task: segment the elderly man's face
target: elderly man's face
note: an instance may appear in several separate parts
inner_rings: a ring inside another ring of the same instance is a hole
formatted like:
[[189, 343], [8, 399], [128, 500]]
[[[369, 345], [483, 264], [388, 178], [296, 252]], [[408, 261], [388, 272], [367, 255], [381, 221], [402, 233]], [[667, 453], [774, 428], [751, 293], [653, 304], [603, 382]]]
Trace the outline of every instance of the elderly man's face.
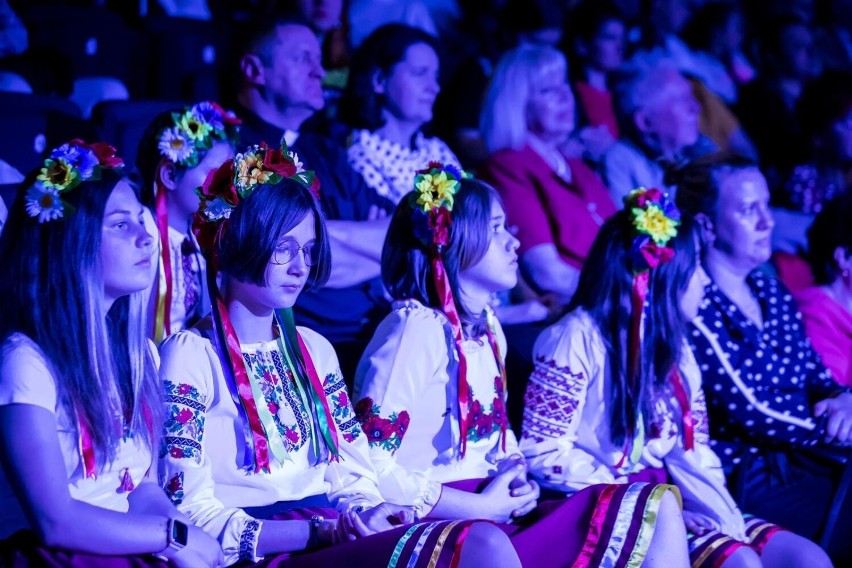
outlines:
[[264, 63], [265, 89], [268, 97], [279, 110], [294, 108], [303, 108], [314, 112], [324, 107], [324, 101], [322, 87], [322, 79], [325, 74], [321, 64], [321, 50], [317, 39], [312, 31], [305, 26], [288, 24], [278, 27], [276, 41], [270, 52], [269, 60]]
[[656, 94], [641, 111], [640, 127], [649, 138], [654, 145], [658, 145], [664, 154], [677, 154], [687, 147], [695, 143], [699, 135], [698, 118], [700, 108], [692, 93], [691, 84], [678, 73], [673, 72], [660, 86]]

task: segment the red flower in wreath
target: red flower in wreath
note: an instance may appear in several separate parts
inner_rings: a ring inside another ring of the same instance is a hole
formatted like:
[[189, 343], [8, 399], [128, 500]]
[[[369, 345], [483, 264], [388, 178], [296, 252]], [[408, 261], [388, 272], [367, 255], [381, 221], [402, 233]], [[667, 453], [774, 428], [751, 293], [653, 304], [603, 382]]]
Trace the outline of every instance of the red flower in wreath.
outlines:
[[433, 243], [437, 245], [446, 246], [449, 242], [449, 229], [452, 219], [450, 210], [445, 207], [433, 208], [429, 215], [430, 227], [433, 233]]
[[286, 157], [280, 148], [271, 149], [267, 148], [263, 160], [264, 169], [271, 171], [284, 177], [291, 177], [297, 173], [297, 168], [294, 162], [288, 157]]

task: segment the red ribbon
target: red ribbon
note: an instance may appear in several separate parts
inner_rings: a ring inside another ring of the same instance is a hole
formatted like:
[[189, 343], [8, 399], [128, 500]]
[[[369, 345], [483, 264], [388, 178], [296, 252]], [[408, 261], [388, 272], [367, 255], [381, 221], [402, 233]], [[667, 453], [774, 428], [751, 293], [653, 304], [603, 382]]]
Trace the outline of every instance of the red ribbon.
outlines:
[[237, 391], [248, 420], [252, 436], [255, 460], [255, 472], [269, 471], [269, 455], [268, 442], [255, 403], [250, 382], [238, 339], [229, 317], [224, 301], [215, 283], [215, 276], [211, 281], [211, 291], [215, 298], [216, 306], [222, 326], [223, 333], [230, 359]]
[[91, 435], [88, 428], [82, 421], [78, 420], [78, 427], [80, 439], [80, 448], [83, 471], [84, 478], [97, 478], [94, 446]]
[[[170, 254], [170, 244], [168, 232], [168, 219], [166, 197], [166, 191], [158, 181], [157, 186], [157, 192], [155, 198], [155, 210], [157, 218], [157, 222], [161, 245], [161, 251], [165, 281], [166, 285], [165, 298], [158, 298], [157, 309], [159, 312], [160, 300], [163, 300], [164, 312], [162, 315], [165, 335], [162, 337], [166, 337], [171, 334], [170, 327], [170, 319], [172, 296], [172, 270]], [[155, 329], [155, 337], [159, 337], [163, 330]], [[158, 325], [159, 317], [154, 317], [155, 325]], [[161, 316], [158, 312], [157, 316]]]
[[450, 323], [459, 359], [458, 366], [458, 393], [460, 436], [460, 456], [464, 457], [466, 450], [467, 434], [469, 415], [469, 385], [466, 378], [467, 365], [463, 349], [463, 336], [461, 323], [456, 308], [455, 303], [440, 251], [440, 249], [432, 255], [431, 263], [436, 291], [444, 312]]
[[694, 422], [690, 407], [689, 398], [681, 376], [676, 365], [670, 376], [673, 384], [675, 396], [681, 409], [683, 427], [684, 429], [684, 444], [686, 449], [690, 450], [694, 448]]

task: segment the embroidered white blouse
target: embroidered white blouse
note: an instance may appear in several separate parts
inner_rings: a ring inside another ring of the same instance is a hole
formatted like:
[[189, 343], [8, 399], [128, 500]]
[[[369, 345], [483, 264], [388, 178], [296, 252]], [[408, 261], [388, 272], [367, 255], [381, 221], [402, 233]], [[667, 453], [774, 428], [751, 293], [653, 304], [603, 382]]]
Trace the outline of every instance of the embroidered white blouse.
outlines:
[[[122, 480], [126, 473], [135, 486], [145, 478], [152, 464], [152, 456], [149, 450], [130, 436], [125, 438], [118, 447], [114, 461], [106, 465], [99, 464], [96, 477], [84, 478], [79, 446], [79, 436], [58, 401], [55, 381], [41, 350], [31, 339], [22, 334], [14, 334], [3, 344], [0, 362], [0, 406], [15, 404], [26, 404], [43, 408], [56, 415], [57, 429], [71, 498], [96, 506], [125, 513], [129, 510], [128, 497], [131, 491], [123, 490]], [[0, 468], [0, 540], [20, 530], [32, 528], [17, 496], [2, 468]]]
[[[381, 492], [389, 502], [415, 506], [420, 516], [425, 516], [439, 500], [442, 483], [486, 477], [492, 474], [498, 460], [517, 451], [517, 442], [510, 427], [506, 431], [506, 452], [502, 451], [500, 421], [505, 415], [505, 399], [500, 372], [487, 336], [465, 340], [463, 346], [467, 364], [467, 378], [472, 395], [465, 458], [458, 458], [459, 436], [457, 375], [458, 361], [451, 329], [444, 314], [412, 300], [394, 303], [393, 310], [379, 325], [358, 366], [353, 396], [356, 401], [356, 412], [369, 441], [370, 455], [377, 469]], [[505, 336], [497, 323], [495, 337], [502, 358], [506, 348]]]
[[270, 473], [257, 473], [242, 466], [247, 447], [237, 399], [225, 374], [213, 343], [194, 329], [182, 331], [169, 337], [161, 346], [162, 364], [160, 374], [164, 384], [166, 408], [164, 441], [161, 450], [161, 483], [177, 508], [221, 543], [229, 564], [242, 560], [257, 561], [256, 548], [261, 524], [244, 512], [242, 508], [267, 506], [284, 501], [293, 501], [324, 493], [338, 510], [345, 511], [357, 506], [374, 506], [383, 501], [377, 489], [375, 471], [370, 461], [366, 440], [355, 418], [333, 348], [322, 336], [306, 328], [298, 327], [321, 381], [340, 436], [341, 460], [337, 462], [316, 464], [309, 440], [313, 435], [309, 411], [303, 407], [292, 381], [292, 376], [275, 341], [240, 345], [250, 380], [259, 386], [289, 456], [281, 465], [270, 454]]
[[428, 138], [419, 132], [415, 135], [413, 148], [398, 144], [367, 130], [363, 129], [353, 131], [348, 153], [350, 166], [363, 177], [366, 184], [380, 195], [397, 204], [401, 198], [413, 189], [413, 183], [416, 171], [426, 168], [431, 160], [461, 168], [460, 162], [450, 148], [440, 138]]
[[169, 227], [168, 232], [169, 247], [172, 275], [172, 294], [170, 310], [170, 328], [172, 333], [182, 330], [205, 315], [204, 312], [210, 309], [206, 294], [205, 269], [206, 263], [197, 246], [194, 236], [188, 235]]
[[606, 349], [596, 325], [584, 311], [578, 310], [567, 315], [540, 335], [534, 346], [535, 368], [527, 387], [520, 447], [527, 459], [530, 472], [544, 485], [570, 494], [590, 485], [602, 483], [625, 483], [629, 474], [648, 468], [664, 468], [682, 493], [685, 509], [702, 515], [713, 522], [718, 530], [740, 540], [744, 539], [744, 523], [742, 515], [725, 485], [725, 478], [719, 458], [710, 448], [705, 398], [701, 386], [701, 375], [690, 348], [684, 343], [680, 370], [691, 399], [691, 411], [694, 423], [694, 449], [684, 449], [681, 409], [673, 393], [661, 395], [655, 405], [658, 415], [645, 435], [645, 443], [639, 463], [631, 464], [629, 458], [619, 467], [625, 448], [612, 442], [609, 433], [611, 380]]

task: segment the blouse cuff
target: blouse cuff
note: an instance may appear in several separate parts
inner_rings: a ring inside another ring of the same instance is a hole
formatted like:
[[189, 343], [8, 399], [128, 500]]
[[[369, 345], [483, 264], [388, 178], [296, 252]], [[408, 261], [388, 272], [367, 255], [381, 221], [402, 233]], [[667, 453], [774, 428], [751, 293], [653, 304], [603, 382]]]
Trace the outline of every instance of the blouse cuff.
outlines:
[[249, 519], [246, 523], [240, 536], [238, 557], [239, 561], [247, 561], [255, 564], [263, 559], [257, 555], [257, 549], [260, 531], [263, 523], [255, 519]]
[[425, 490], [414, 502], [413, 507], [417, 519], [421, 519], [427, 516], [439, 501], [442, 493], [443, 488], [443, 484], [433, 481], [428, 481]]

